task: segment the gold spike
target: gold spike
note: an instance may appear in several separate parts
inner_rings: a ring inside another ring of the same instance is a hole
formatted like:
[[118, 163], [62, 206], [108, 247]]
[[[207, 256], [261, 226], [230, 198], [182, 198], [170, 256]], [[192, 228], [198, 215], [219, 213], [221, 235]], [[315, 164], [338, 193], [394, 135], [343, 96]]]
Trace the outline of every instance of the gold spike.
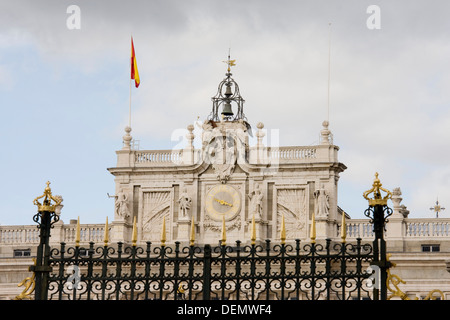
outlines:
[[315, 218], [315, 214], [313, 211], [312, 216], [311, 225], [310, 236], [311, 242], [313, 245], [316, 241], [315, 242], [316, 236], [316, 225]]
[[285, 222], [284, 213], [282, 216], [281, 223], [281, 227], [280, 236], [281, 244], [285, 244], [286, 236]]
[[226, 228], [225, 221], [225, 217], [223, 214], [222, 219], [222, 232], [221, 243], [222, 245], [226, 245]]
[[166, 238], [166, 230], [165, 217], [163, 217], [162, 225], [161, 236], [161, 246], [165, 246]]
[[255, 220], [254, 213], [252, 218], [251, 233], [251, 243], [253, 246], [256, 242], [256, 231]]
[[134, 246], [135, 247], [137, 243], [137, 230], [136, 221], [136, 217], [135, 215], [133, 221], [132, 238], [132, 246]]
[[190, 241], [190, 246], [194, 246], [195, 240], [195, 230], [194, 217], [192, 217], [191, 224]]
[[80, 243], [80, 234], [81, 236], [80, 227], [80, 219], [78, 215], [77, 225], [76, 227], [76, 231], [75, 246], [78, 247], [79, 247]]
[[104, 234], [104, 246], [108, 246], [109, 238], [109, 230], [108, 221], [108, 217], [106, 217], [106, 220]]
[[346, 238], [347, 234], [346, 225], [345, 214], [346, 213], [342, 212], [342, 218], [340, 234], [341, 232], [341, 242], [344, 243], [346, 242]]

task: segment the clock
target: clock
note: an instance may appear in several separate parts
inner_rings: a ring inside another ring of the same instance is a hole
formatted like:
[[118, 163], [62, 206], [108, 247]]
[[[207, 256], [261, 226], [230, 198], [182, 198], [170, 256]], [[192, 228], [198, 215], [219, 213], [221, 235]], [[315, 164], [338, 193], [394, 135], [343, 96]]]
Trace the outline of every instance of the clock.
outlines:
[[241, 197], [239, 192], [233, 187], [229, 185], [222, 184], [214, 186], [207, 192], [205, 202], [205, 208], [207, 213], [213, 220], [220, 221], [225, 217], [225, 220], [230, 220], [234, 218], [239, 212], [241, 207]]

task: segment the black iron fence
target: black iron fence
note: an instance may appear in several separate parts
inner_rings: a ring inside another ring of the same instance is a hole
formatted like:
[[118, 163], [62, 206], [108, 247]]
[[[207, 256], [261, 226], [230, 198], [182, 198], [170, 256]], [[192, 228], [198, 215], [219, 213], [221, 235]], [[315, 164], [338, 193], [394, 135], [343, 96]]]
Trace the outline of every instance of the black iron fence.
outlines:
[[178, 242], [173, 246], [163, 246], [153, 247], [149, 241], [145, 247], [125, 246], [119, 242], [116, 247], [109, 246], [95, 247], [93, 242], [88, 248], [76, 247], [67, 247], [63, 242], [59, 249], [52, 249], [49, 258], [49, 266], [53, 269], [48, 278], [48, 299], [90, 299], [107, 300], [111, 299], [124, 300], [148, 299], [177, 300], [217, 299], [222, 300], [264, 300], [325, 299], [329, 300], [348, 299], [373, 299], [373, 285], [369, 278], [373, 273], [367, 268], [373, 260], [373, 250], [371, 244], [362, 244], [359, 238], [355, 244], [326, 241], [322, 244], [312, 243], [303, 244], [298, 240], [291, 244], [272, 244], [269, 239], [265, 243], [242, 246], [238, 240], [235, 246], [220, 245], [213, 248], [209, 245], [181, 247]]
[[[109, 246], [105, 237], [105, 245], [96, 247], [93, 242], [87, 247], [80, 247], [77, 241], [75, 246], [68, 247], [62, 242], [59, 248], [50, 248], [49, 239], [52, 225], [60, 219], [55, 213], [55, 206], [60, 203], [51, 194], [50, 187], [46, 188], [43, 196], [34, 199], [39, 211], [34, 217], [40, 231], [40, 240], [35, 265], [30, 268], [34, 273], [35, 283], [35, 300], [57, 299], [62, 300], [127, 300], [150, 299], [173, 300], [212, 300], [270, 300], [305, 299], [310, 300], [387, 299], [387, 271], [391, 265], [386, 256], [386, 244], [383, 236], [386, 219], [393, 211], [386, 205], [389, 194], [381, 199], [381, 184], [377, 177], [372, 189], [364, 193], [364, 197], [369, 200], [369, 207], [364, 214], [371, 219], [375, 235], [374, 242], [362, 244], [360, 239], [353, 243], [345, 242], [345, 214], [341, 224], [342, 242], [327, 240], [317, 244], [313, 236], [310, 243], [303, 244], [300, 240], [286, 244], [283, 239], [278, 243], [273, 243], [269, 240], [256, 244], [252, 236], [252, 244], [244, 245], [238, 240], [233, 247], [223, 244], [213, 247], [209, 245], [197, 246], [192, 242], [188, 247], [179, 244], [154, 246], [148, 241], [144, 247], [137, 246], [134, 231], [132, 245], [121, 243]], [[19, 298], [28, 297], [32, 292], [24, 291]], [[374, 193], [374, 199], [367, 198], [370, 192]], [[44, 197], [43, 205], [37, 200]], [[53, 206], [51, 200], [57, 202]]]

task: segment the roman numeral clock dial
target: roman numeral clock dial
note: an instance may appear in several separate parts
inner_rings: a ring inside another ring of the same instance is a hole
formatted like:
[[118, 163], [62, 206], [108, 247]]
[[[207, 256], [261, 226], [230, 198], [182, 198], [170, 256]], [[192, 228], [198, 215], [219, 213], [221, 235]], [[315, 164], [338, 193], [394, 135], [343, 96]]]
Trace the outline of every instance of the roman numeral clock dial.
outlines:
[[241, 197], [239, 192], [233, 187], [229, 185], [215, 185], [206, 193], [205, 207], [207, 214], [214, 220], [218, 221], [222, 221], [224, 215], [226, 220], [230, 220], [234, 218], [239, 212], [241, 207]]

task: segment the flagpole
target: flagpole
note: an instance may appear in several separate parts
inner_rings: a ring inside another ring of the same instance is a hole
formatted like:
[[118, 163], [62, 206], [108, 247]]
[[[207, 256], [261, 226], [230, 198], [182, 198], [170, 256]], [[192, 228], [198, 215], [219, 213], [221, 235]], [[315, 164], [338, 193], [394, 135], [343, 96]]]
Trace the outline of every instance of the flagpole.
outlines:
[[[130, 87], [129, 102], [129, 123], [128, 125], [131, 129], [131, 93], [132, 85], [132, 81], [130, 78]], [[131, 62], [131, 59], [130, 60]]]
[[327, 106], [327, 120], [329, 123], [330, 105], [330, 77], [331, 59], [331, 23], [329, 23], [329, 41], [328, 60], [328, 83]]
[[[128, 125], [131, 129], [131, 96], [132, 84], [132, 80], [130, 76], [130, 85], [129, 102], [129, 123]], [[132, 62], [133, 64], [133, 58], [131, 54], [130, 60], [129, 58], [130, 64], [129, 72], [131, 72], [132, 66], [133, 68]], [[131, 38], [132, 40], [132, 35]]]

